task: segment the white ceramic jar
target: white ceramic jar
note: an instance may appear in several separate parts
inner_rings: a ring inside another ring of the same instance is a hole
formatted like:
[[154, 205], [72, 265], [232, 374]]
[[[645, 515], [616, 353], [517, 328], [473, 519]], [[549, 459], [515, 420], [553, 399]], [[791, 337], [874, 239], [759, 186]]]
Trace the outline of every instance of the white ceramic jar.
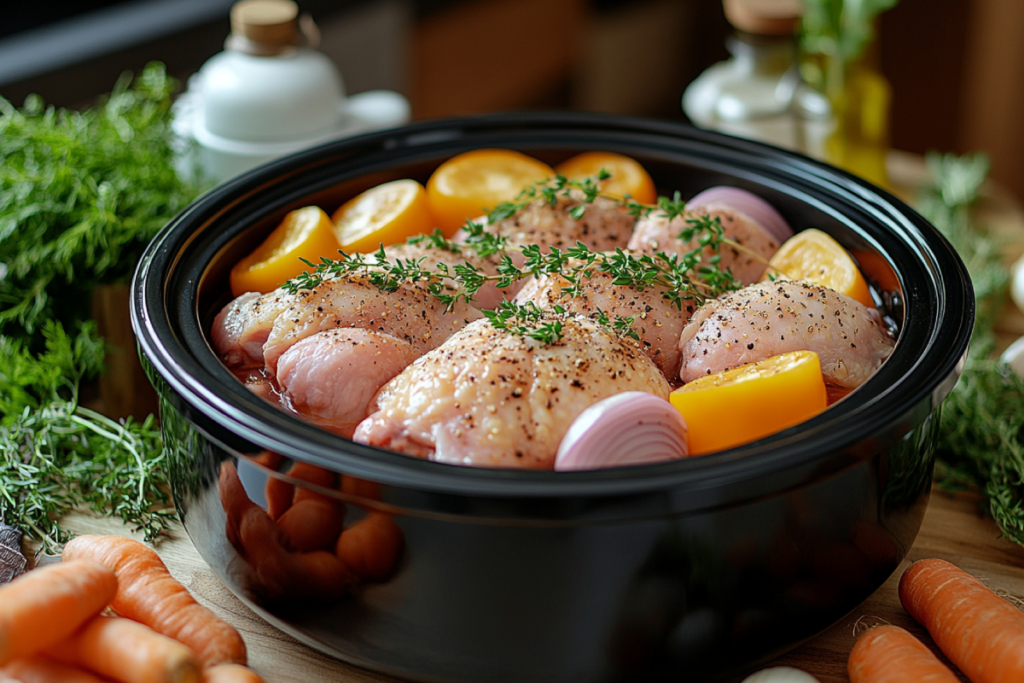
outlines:
[[330, 59], [315, 49], [318, 38], [314, 25], [303, 16], [301, 32], [297, 6], [290, 0], [243, 0], [233, 6], [231, 14], [232, 31], [225, 44], [225, 51], [212, 57], [189, 82], [189, 88], [175, 105], [175, 127], [179, 134], [196, 142], [196, 156], [182, 164], [186, 170], [195, 160], [207, 178], [220, 182], [276, 158], [328, 140], [404, 123], [409, 119], [409, 104], [401, 94], [387, 91], [371, 91], [347, 99], [340, 73]]

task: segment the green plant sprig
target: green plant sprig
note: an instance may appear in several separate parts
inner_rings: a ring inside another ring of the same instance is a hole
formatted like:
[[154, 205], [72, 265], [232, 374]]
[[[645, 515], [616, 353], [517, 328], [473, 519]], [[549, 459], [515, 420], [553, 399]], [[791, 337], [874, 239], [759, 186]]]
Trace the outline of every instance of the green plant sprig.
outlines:
[[0, 519], [23, 530], [49, 553], [57, 550], [71, 535], [60, 523], [60, 517], [78, 506], [85, 506], [97, 512], [116, 515], [153, 541], [175, 517], [166, 483], [161, 437], [152, 415], [140, 424], [130, 419], [120, 423], [78, 404], [78, 382], [102, 364], [103, 346], [92, 322], [84, 324], [74, 339], [67, 335], [59, 323], [48, 321], [41, 327], [47, 350], [34, 356], [22, 341], [0, 336]]
[[[641, 292], [650, 287], [660, 287], [664, 298], [679, 309], [689, 302], [699, 305], [739, 286], [729, 270], [721, 270], [718, 252], [723, 244], [745, 249], [725, 237], [720, 219], [706, 215], [687, 216], [679, 237], [686, 242], [695, 241], [697, 246], [685, 254], [635, 254], [618, 249], [613, 253], [596, 252], [581, 243], [564, 250], [553, 247], [545, 254], [538, 245], [512, 246], [505, 237], [486, 230], [483, 223], [467, 220], [463, 228], [465, 239], [461, 244], [447, 239], [439, 230], [409, 239], [407, 243], [457, 254], [471, 253], [484, 260], [497, 260], [497, 275], [486, 274], [468, 261], [451, 265], [439, 262], [433, 270], [422, 267], [426, 258], [389, 260], [383, 247], [371, 254], [342, 254], [339, 260], [322, 257], [319, 265], [303, 259], [311, 269], [283, 285], [290, 295], [317, 287], [326, 280], [359, 274], [384, 292], [394, 292], [403, 284], [424, 283], [428, 292], [451, 312], [459, 301], [474, 305], [476, 292], [488, 281], [503, 289], [527, 277], [554, 276], [566, 281], [560, 296], [574, 297], [583, 294], [586, 280], [596, 273], [611, 274], [613, 285], [630, 286]], [[539, 199], [554, 207], [562, 196], [581, 201], [570, 212], [576, 220], [600, 194], [598, 183], [611, 175], [603, 170], [594, 177], [577, 182], [561, 175], [533, 184], [522, 191], [515, 201], [502, 203], [487, 216], [491, 224], [509, 218]], [[656, 205], [641, 205], [628, 197], [622, 201], [632, 215], [647, 215], [659, 209], [670, 221], [685, 214], [686, 206], [678, 191], [672, 199], [661, 197]], [[528, 309], [506, 307], [498, 311], [483, 311], [493, 321], [513, 321], [501, 328], [522, 335], [537, 322]], [[630, 320], [619, 317], [611, 321], [603, 313], [594, 318], [620, 336], [638, 338]], [[517, 251], [523, 255], [523, 267], [517, 267], [508, 252]], [[558, 336], [546, 327], [540, 337]], [[711, 250], [716, 255], [705, 259], [704, 250]]]

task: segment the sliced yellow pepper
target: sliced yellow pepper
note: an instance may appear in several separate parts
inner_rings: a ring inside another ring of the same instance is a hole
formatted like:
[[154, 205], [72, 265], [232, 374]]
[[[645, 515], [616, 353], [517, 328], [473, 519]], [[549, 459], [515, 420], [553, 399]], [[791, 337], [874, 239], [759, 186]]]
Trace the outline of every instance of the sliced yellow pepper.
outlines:
[[827, 408], [827, 394], [818, 355], [811, 351], [793, 351], [695, 380], [672, 392], [669, 400], [682, 415], [687, 424], [690, 455], [703, 455], [754, 441], [809, 419]]

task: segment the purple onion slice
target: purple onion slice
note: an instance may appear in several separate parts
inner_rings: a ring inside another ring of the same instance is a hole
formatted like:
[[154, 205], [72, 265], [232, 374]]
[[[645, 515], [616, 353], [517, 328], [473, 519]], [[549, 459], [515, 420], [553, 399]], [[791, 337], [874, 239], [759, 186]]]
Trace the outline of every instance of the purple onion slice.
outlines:
[[661, 462], [685, 458], [688, 452], [685, 422], [679, 412], [666, 400], [649, 393], [634, 391], [615, 395], [591, 405], [575, 419], [561, 442], [555, 461], [555, 471], [583, 470]]
[[792, 236], [794, 232], [787, 222], [770, 203], [758, 196], [745, 190], [733, 187], [723, 186], [717, 186], [704, 190], [696, 195], [687, 202], [687, 208], [707, 207], [714, 204], [721, 204], [745, 215], [763, 228], [780, 244]]

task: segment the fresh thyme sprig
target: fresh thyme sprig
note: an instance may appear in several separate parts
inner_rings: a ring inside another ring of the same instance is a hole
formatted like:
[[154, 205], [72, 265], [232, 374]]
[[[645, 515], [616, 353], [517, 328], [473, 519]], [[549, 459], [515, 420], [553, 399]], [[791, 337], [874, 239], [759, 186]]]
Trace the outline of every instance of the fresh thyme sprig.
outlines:
[[[662, 296], [679, 310], [689, 301], [696, 305], [739, 287], [729, 270], [722, 271], [718, 251], [723, 243], [743, 248], [726, 238], [719, 218], [702, 214], [687, 216], [679, 239], [694, 243], [694, 248], [682, 255], [665, 253], [637, 254], [618, 249], [613, 253], [596, 252], [580, 242], [564, 251], [552, 246], [546, 254], [538, 245], [512, 246], [504, 236], [487, 230], [483, 224], [469, 219], [463, 227], [464, 239], [460, 244], [447, 239], [439, 230], [410, 239], [407, 243], [457, 254], [470, 253], [485, 261], [497, 261], [497, 274], [489, 274], [467, 261], [451, 265], [439, 262], [433, 270], [422, 267], [426, 258], [390, 260], [383, 247], [371, 254], [341, 254], [341, 260], [322, 258], [319, 264], [303, 260], [311, 269], [283, 285], [290, 294], [318, 287], [323, 281], [357, 273], [385, 292], [395, 291], [404, 283], [425, 283], [426, 290], [450, 312], [460, 300], [473, 305], [476, 292], [489, 281], [501, 289], [527, 277], [556, 276], [565, 282], [560, 295], [572, 298], [583, 294], [586, 281], [596, 273], [610, 274], [613, 285], [633, 287], [639, 291], [652, 287], [662, 288]], [[601, 193], [598, 184], [611, 176], [603, 170], [594, 177], [579, 181], [560, 176], [526, 187], [513, 202], [502, 203], [487, 215], [491, 225], [511, 217], [538, 199], [554, 207], [562, 197], [580, 201], [569, 213], [578, 220]], [[551, 327], [539, 328], [531, 309], [503, 302], [502, 308], [483, 313], [512, 333], [527, 334], [541, 328], [540, 339], [558, 338], [558, 331]], [[632, 215], [647, 215], [658, 209], [670, 220], [685, 215], [686, 205], [677, 191], [673, 198], [661, 197], [656, 205], [641, 205], [628, 197], [621, 202]], [[602, 313], [594, 318], [621, 337], [639, 338], [632, 328], [633, 320], [617, 317], [612, 321]], [[518, 250], [523, 258], [523, 267], [517, 267], [509, 252]], [[715, 254], [705, 258], [706, 250]]]
[[996, 345], [994, 326], [1010, 274], [1002, 261], [1001, 243], [972, 223], [969, 209], [980, 196], [982, 184], [989, 169], [987, 159], [981, 154], [964, 157], [929, 155], [927, 162], [934, 182], [918, 203], [922, 213], [948, 237], [967, 265], [974, 287], [978, 310], [970, 351], [961, 378], [943, 405], [937, 449], [936, 480], [940, 487], [951, 491], [971, 487], [983, 491], [989, 512], [1007, 538], [1024, 546], [1024, 380], [1014, 374], [1008, 366], [991, 357]]
[[117, 515], [153, 540], [175, 517], [166, 483], [165, 460], [158, 428], [152, 415], [141, 423], [130, 420], [119, 422], [78, 405], [77, 387], [81, 377], [102, 364], [103, 346], [92, 322], [84, 324], [75, 339], [68, 336], [59, 323], [49, 321], [41, 327], [47, 350], [34, 356], [21, 341], [0, 335], [0, 519], [21, 529], [50, 553], [70, 537], [59, 518], [77, 506], [87, 506], [97, 512]]
[[531, 301], [521, 304], [505, 300], [501, 302], [495, 310], [482, 310], [483, 314], [495, 329], [509, 332], [518, 336], [527, 336], [547, 346], [560, 340], [563, 335], [563, 321], [567, 314], [563, 307], [556, 305], [549, 311], [541, 308]]

